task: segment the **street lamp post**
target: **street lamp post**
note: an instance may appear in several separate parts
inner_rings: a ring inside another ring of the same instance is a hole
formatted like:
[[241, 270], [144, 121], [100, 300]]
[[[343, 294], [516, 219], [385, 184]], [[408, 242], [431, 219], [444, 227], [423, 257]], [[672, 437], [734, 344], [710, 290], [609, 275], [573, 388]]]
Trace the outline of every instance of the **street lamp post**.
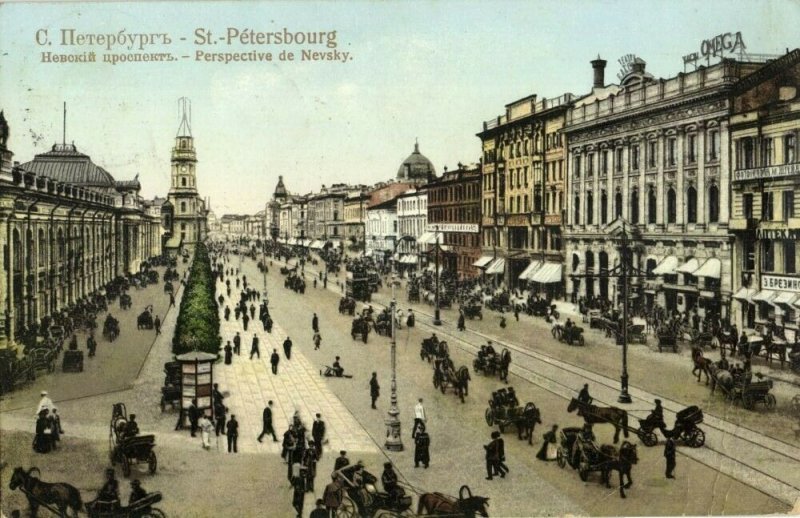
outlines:
[[433, 324], [439, 326], [442, 324], [440, 317], [439, 294], [439, 226], [435, 225], [435, 272], [434, 270], [435, 277], [435, 309], [434, 313]]
[[397, 313], [395, 293], [396, 276], [394, 256], [396, 252], [400, 240], [395, 240], [392, 262], [391, 291], [392, 297], [390, 306], [391, 334], [391, 383], [390, 406], [388, 412], [388, 417], [385, 421], [387, 429], [385, 448], [390, 451], [403, 451], [404, 448], [401, 437], [401, 423], [399, 419], [399, 409], [397, 403], [396, 360], [396, 317]]
[[623, 223], [621, 237], [621, 277], [623, 284], [623, 304], [622, 357], [621, 391], [617, 401], [621, 403], [631, 403], [632, 399], [628, 391], [627, 350], [628, 344], [628, 300], [629, 294], [628, 255], [628, 237]]

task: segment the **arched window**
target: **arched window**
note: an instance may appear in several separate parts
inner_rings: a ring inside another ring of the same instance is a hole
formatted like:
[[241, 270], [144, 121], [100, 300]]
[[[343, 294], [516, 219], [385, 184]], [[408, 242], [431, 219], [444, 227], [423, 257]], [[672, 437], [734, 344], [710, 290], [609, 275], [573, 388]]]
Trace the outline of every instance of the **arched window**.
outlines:
[[712, 184], [709, 188], [708, 195], [709, 217], [709, 222], [719, 222], [719, 190], [717, 186]]
[[47, 249], [46, 244], [45, 233], [43, 229], [38, 229], [38, 266], [43, 267], [45, 262]]
[[586, 225], [593, 225], [593, 196], [592, 192], [588, 192], [586, 200]]
[[667, 192], [667, 223], [676, 223], [677, 208], [676, 199], [676, 194], [674, 188], [670, 187]]
[[181, 204], [181, 212], [184, 213], [186, 212], [186, 202], [182, 201]]
[[579, 225], [580, 223], [580, 196], [576, 195], [574, 199], [574, 224]]
[[639, 223], [639, 194], [638, 189], [633, 189], [631, 193], [630, 202], [631, 205], [630, 210], [630, 219], [632, 223], [637, 224]]
[[655, 190], [651, 187], [648, 191], [648, 223], [652, 224], [656, 224], [657, 208], [657, 203]]
[[618, 191], [615, 195], [615, 217], [622, 217], [623, 207], [623, 198], [622, 193]]
[[184, 177], [182, 177], [181, 180], [181, 185], [184, 187], [186, 187], [187, 183], [187, 179]]
[[697, 193], [696, 189], [691, 185], [686, 192], [687, 218], [687, 223], [697, 223]]
[[601, 224], [607, 224], [608, 206], [608, 198], [607, 193], [604, 189], [601, 193], [601, 202], [600, 200], [601, 208]]

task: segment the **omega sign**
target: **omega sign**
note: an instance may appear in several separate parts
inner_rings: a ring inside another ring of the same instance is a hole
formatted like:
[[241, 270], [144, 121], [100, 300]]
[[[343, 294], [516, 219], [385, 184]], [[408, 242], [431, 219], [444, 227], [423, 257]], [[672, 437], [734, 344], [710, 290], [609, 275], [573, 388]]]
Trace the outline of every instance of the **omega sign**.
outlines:
[[742, 52], [747, 49], [740, 31], [733, 33], [729, 32], [701, 41], [700, 52], [696, 52], [683, 56], [684, 64], [695, 64], [700, 58], [704, 58], [708, 63], [712, 57], [720, 57], [726, 54], [732, 54], [736, 52]]
[[761, 288], [767, 290], [800, 293], [800, 278], [794, 277], [777, 276], [769, 275], [761, 275]]

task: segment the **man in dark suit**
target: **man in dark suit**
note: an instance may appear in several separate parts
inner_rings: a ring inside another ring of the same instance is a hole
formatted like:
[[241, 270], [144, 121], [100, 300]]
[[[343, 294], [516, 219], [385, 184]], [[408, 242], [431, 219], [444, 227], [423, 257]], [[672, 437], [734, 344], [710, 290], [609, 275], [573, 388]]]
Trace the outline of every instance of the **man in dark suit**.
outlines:
[[259, 340], [258, 337], [255, 333], [253, 337], [250, 355], [250, 358], [252, 361], [253, 355], [257, 355], [260, 360]]
[[341, 449], [340, 453], [340, 457], [336, 458], [334, 466], [334, 471], [337, 471], [349, 465], [350, 462], [346, 455], [346, 451]]
[[280, 359], [280, 358], [276, 350], [277, 349], [273, 349], [273, 352], [270, 359], [272, 371], [273, 374], [277, 375], [278, 371], [278, 366]]
[[319, 321], [318, 317], [316, 313], [314, 313], [312, 320], [312, 331], [315, 333], [319, 331]]
[[196, 432], [198, 428], [198, 423], [200, 415], [200, 411], [197, 406], [197, 400], [193, 398], [191, 404], [187, 412], [190, 422], [191, 437], [196, 437]]
[[324, 438], [325, 432], [325, 422], [321, 418], [321, 414], [317, 413], [314, 421], [312, 425], [312, 436], [314, 443], [316, 454], [317, 459], [321, 458], [322, 450], [322, 446]]
[[291, 359], [291, 349], [293, 344], [290, 338], [287, 335], [287, 337], [283, 343], [283, 347], [286, 358], [289, 360]]
[[676, 466], [676, 448], [674, 440], [670, 437], [668, 437], [665, 444], [664, 452], [664, 456], [666, 460], [666, 478], [675, 479], [673, 472]]
[[272, 410], [271, 408], [273, 404], [272, 400], [268, 400], [268, 405], [264, 408], [262, 418], [262, 431], [258, 438], [257, 437], [258, 442], [262, 442], [263, 435], [272, 435], [273, 439], [273, 442], [278, 442], [273, 426], [272, 421]]
[[369, 383], [370, 387], [371, 401], [371, 408], [376, 409], [375, 403], [379, 396], [380, 387], [378, 383], [377, 377], [377, 373], [373, 372]]
[[228, 452], [238, 453], [237, 440], [238, 442], [238, 428], [239, 424], [234, 415], [232, 414], [230, 419], [227, 424], [227, 434]]
[[234, 347], [234, 351], [236, 355], [240, 355], [241, 343], [241, 337], [238, 331], [237, 330], [236, 334], [233, 339]]

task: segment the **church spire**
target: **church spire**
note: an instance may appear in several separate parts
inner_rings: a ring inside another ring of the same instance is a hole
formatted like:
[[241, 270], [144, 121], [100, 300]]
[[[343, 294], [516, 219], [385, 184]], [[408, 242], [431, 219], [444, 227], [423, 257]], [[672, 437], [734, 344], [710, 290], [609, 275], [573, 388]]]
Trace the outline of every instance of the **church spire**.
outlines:
[[185, 97], [181, 97], [178, 101], [181, 114], [181, 121], [178, 130], [177, 136], [184, 136], [191, 137], [191, 101]]

